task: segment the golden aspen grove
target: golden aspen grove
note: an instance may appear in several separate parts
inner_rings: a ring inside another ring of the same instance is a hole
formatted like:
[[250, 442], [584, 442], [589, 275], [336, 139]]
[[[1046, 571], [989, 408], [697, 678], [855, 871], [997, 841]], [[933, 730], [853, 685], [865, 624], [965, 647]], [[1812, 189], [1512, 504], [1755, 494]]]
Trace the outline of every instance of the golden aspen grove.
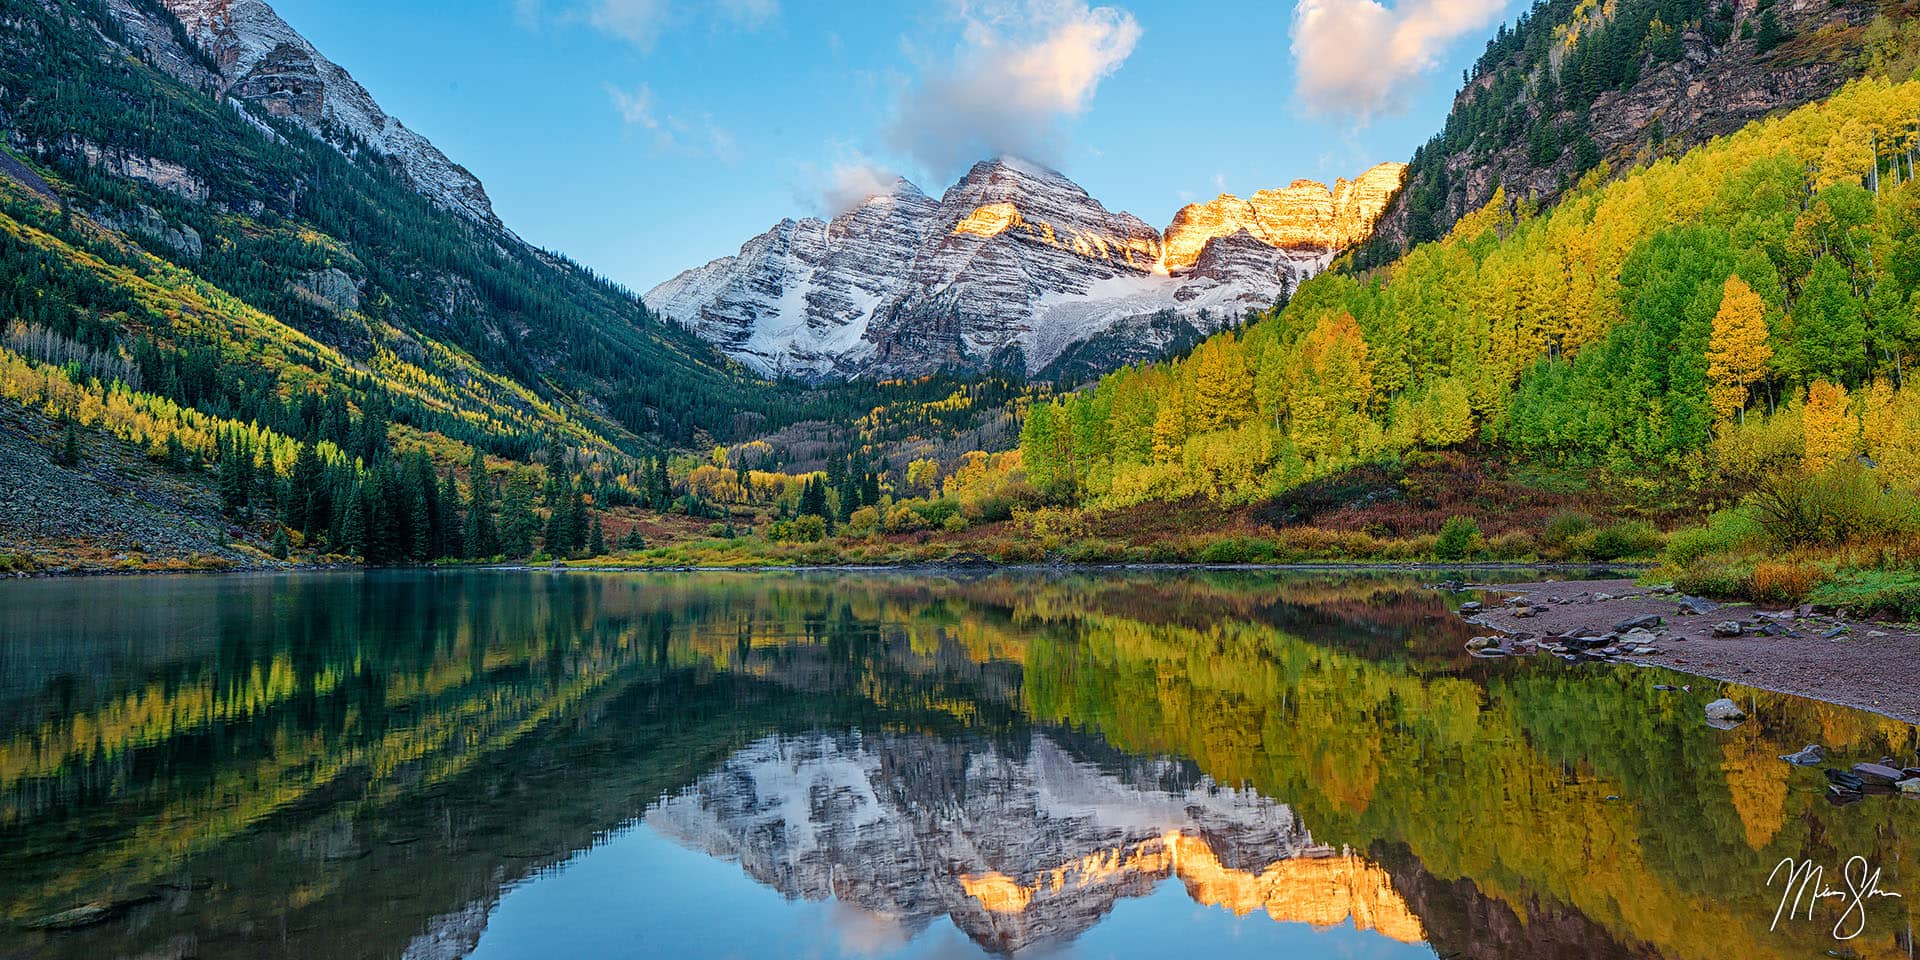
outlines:
[[[1035, 407], [1023, 425], [1022, 451], [1028, 478], [1053, 500], [1095, 510], [1199, 496], [1226, 504], [1258, 502], [1366, 462], [1462, 447], [1605, 471], [1618, 478], [1678, 476], [1694, 500], [1733, 506], [1740, 483], [1786, 477], [1794, 487], [1843, 487], [1869, 499], [1860, 533], [1874, 542], [1913, 534], [1914, 442], [1920, 427], [1920, 397], [1904, 384], [1920, 339], [1914, 318], [1920, 271], [1920, 192], [1906, 158], [1920, 127], [1920, 85], [1868, 78], [1828, 99], [1618, 177], [1598, 168], [1546, 213], [1496, 197], [1441, 239], [1375, 271], [1333, 271], [1305, 283], [1288, 304], [1201, 345], [1185, 359], [1120, 370], [1087, 389]], [[1784, 546], [1803, 545], [1783, 528]]]

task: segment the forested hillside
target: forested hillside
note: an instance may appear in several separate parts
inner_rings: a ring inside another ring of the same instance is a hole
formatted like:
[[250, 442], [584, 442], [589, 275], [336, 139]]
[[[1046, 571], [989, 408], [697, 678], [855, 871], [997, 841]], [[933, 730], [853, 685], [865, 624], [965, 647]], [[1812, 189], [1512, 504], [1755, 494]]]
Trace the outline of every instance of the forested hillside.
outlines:
[[1849, 78], [1871, 71], [1903, 80], [1910, 72], [1915, 27], [1901, 6], [1892, 3], [1756, 0], [1540, 0], [1511, 26], [1502, 26], [1467, 73], [1442, 130], [1414, 152], [1402, 192], [1383, 218], [1374, 240], [1354, 257], [1361, 267], [1386, 264], [1414, 244], [1439, 239], [1460, 218], [1482, 207], [1498, 188], [1509, 204], [1548, 205], [1604, 160], [1617, 172], [1662, 156], [1673, 156], [1760, 117], [1826, 97]]
[[1920, 194], [1910, 154], [1920, 113], [1920, 85], [1868, 79], [1831, 98], [1605, 184], [1594, 176], [1547, 214], [1510, 216], [1500, 195], [1449, 233], [1374, 275], [1329, 274], [1307, 283], [1287, 306], [1239, 333], [1215, 337], [1180, 362], [1124, 370], [1086, 391], [1032, 411], [1021, 443], [1029, 480], [1062, 500], [1111, 505], [1200, 494], [1227, 501], [1259, 499], [1364, 460], [1413, 450], [1491, 443], [1556, 459], [1704, 477], [1803, 461], [1819, 469], [1863, 454], [1906, 486], [1920, 481], [1920, 394], [1902, 388], [1920, 338], [1914, 312], [1920, 276]]
[[[519, 485], [553, 487], [551, 463], [582, 479], [537, 505], [526, 495], [504, 505], [542, 518], [579, 500], [598, 510], [632, 503], [663, 510], [675, 496], [664, 465], [670, 452], [754, 436], [798, 422], [851, 419], [899, 393], [873, 384], [810, 392], [755, 377], [681, 328], [654, 317], [632, 293], [494, 227], [459, 216], [417, 193], [394, 161], [345, 139], [340, 149], [296, 124], [216, 93], [214, 65], [155, 0], [0, 0], [0, 289], [0, 402], [19, 406], [5, 418], [11, 443], [37, 443], [83, 477], [82, 451], [110, 462], [126, 447], [189, 483], [214, 487], [235, 539], [278, 551], [322, 550], [383, 561], [498, 555], [501, 500]], [[21, 490], [18, 503], [50, 505], [30, 526], [58, 526], [57, 501]], [[591, 525], [581, 516], [554, 549], [586, 549]], [[108, 545], [121, 562], [138, 562], [155, 544], [130, 541]], [[166, 513], [181, 499], [149, 496]], [[387, 544], [368, 531], [395, 530]]]

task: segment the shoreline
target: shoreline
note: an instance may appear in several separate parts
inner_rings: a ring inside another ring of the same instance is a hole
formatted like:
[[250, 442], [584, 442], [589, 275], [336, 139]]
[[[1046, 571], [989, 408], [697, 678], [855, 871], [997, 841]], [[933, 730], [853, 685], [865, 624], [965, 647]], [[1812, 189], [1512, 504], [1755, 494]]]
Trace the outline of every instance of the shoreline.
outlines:
[[[245, 576], [348, 572], [452, 572], [485, 570], [547, 572], [650, 573], [727, 572], [883, 572], [1107, 571], [1446, 572], [1498, 571], [1560, 573], [1644, 572], [1655, 568], [1651, 563], [1628, 563], [1489, 561], [1458, 562], [1440, 561], [1313, 561], [1278, 563], [1134, 562], [1112, 563], [1076, 562], [1043, 562], [1009, 563], [985, 559], [953, 561], [945, 560], [868, 564], [652, 565], [581, 561], [544, 563], [506, 562], [372, 566], [348, 563], [158, 569], [76, 568], [24, 571], [0, 574], [0, 581], [153, 576]], [[1543, 580], [1536, 583], [1558, 583], [1563, 581]]]
[[[1139, 563], [1005, 563], [970, 559], [964, 562], [873, 564], [796, 564], [753, 566], [662, 566], [590, 563], [490, 563], [372, 567], [350, 564], [301, 565], [189, 570], [67, 570], [26, 572], [0, 577], [0, 581], [112, 577], [238, 577], [399, 573], [475, 572], [684, 574], [688, 573], [791, 574], [878, 573], [981, 576], [1002, 573], [1244, 572], [1297, 573], [1506, 573], [1538, 576], [1506, 583], [1450, 582], [1428, 586], [1476, 590], [1488, 596], [1482, 607], [1462, 614], [1466, 622], [1515, 643], [1550, 642], [1560, 634], [1605, 635], [1616, 625], [1636, 617], [1661, 616], [1648, 654], [1622, 650], [1604, 661], [1658, 667], [1712, 681], [1737, 684], [1873, 712], [1902, 722], [1920, 723], [1920, 625], [1896, 624], [1807, 608], [1772, 609], [1746, 602], [1711, 603], [1700, 613], [1682, 613], [1682, 594], [1657, 591], [1619, 574], [1643, 574], [1650, 565], [1626, 564], [1425, 561], [1400, 563], [1326, 561], [1276, 564]], [[1729, 621], [1745, 625], [1738, 637], [1713, 637], [1714, 626]], [[1507, 604], [1518, 597], [1529, 601], [1522, 609]], [[1556, 655], [1545, 651], [1517, 655]]]
[[[1613, 579], [1477, 585], [1487, 594], [1526, 599], [1523, 607], [1496, 600], [1465, 615], [1466, 622], [1498, 633], [1516, 643], [1545, 642], [1564, 636], [1614, 636], [1619, 626], [1637, 618], [1660, 616], [1661, 623], [1649, 629], [1655, 639], [1640, 642], [1607, 661], [1660, 667], [1709, 680], [1737, 684], [1873, 712], [1905, 723], [1920, 723], [1920, 627], [1849, 616], [1843, 611], [1738, 602], [1718, 603], [1642, 587], [1633, 580]], [[1729, 625], [1739, 625], [1737, 634], [1724, 636]], [[1553, 656], [1545, 651], [1520, 656]], [[1688, 613], [1682, 602], [1698, 609]]]

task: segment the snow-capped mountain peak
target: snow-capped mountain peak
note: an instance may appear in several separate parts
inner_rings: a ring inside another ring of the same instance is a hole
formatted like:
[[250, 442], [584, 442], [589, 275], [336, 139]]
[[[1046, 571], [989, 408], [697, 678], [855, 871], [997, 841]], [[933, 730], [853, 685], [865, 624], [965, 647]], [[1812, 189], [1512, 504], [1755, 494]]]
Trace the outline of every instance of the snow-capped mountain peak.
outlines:
[[739, 253], [682, 273], [644, 295], [651, 309], [696, 331], [761, 372], [813, 380], [1017, 366], [1030, 374], [1083, 374], [1156, 355], [1183, 339], [1196, 339], [1276, 301], [1366, 233], [1398, 182], [1402, 164], [1384, 164], [1333, 188], [1308, 180], [1245, 200], [1227, 196], [1181, 210], [1165, 233], [1127, 212], [1112, 212], [1056, 169], [1003, 155], [976, 163], [935, 202], [904, 179], [828, 221], [787, 220], [743, 245]]
[[165, 4], [219, 68], [223, 92], [237, 102], [299, 123], [344, 151], [351, 151], [354, 139], [396, 163], [417, 191], [435, 202], [470, 219], [495, 228], [502, 228], [481, 183], [474, 175], [451, 160], [424, 137], [390, 116], [346, 70], [328, 59], [262, 0], [164, 0]]

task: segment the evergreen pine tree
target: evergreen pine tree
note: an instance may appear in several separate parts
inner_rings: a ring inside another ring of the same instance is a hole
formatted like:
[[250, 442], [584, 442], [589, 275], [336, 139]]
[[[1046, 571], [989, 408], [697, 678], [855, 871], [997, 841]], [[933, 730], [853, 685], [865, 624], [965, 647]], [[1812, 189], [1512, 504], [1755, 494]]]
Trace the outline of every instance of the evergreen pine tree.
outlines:
[[534, 510], [534, 491], [530, 482], [516, 474], [508, 479], [502, 501], [500, 526], [503, 548], [507, 556], [521, 559], [531, 555], [539, 522]]
[[487, 472], [483, 453], [476, 449], [470, 469], [469, 482], [470, 491], [465, 528], [465, 550], [467, 558], [478, 559], [492, 557], [500, 553], [500, 545], [491, 510], [491, 480]]
[[351, 553], [367, 560], [369, 531], [364, 489], [356, 484], [345, 494], [339, 546]]
[[590, 515], [588, 519], [588, 539], [586, 548], [589, 554], [596, 557], [605, 555], [607, 551], [604, 537], [603, 520], [597, 515]]
[[295, 529], [311, 534], [314, 529], [312, 506], [315, 491], [324, 480], [323, 466], [312, 443], [303, 441], [297, 450], [294, 464], [289, 477], [287, 491], [282, 504], [281, 515], [283, 523]]
[[71, 419], [65, 421], [59, 446], [55, 453], [54, 462], [59, 465], [68, 467], [77, 466], [80, 459], [76, 427]]
[[440, 491], [436, 499], [439, 507], [440, 537], [438, 557], [460, 558], [464, 553], [464, 540], [463, 521], [460, 513], [461, 501], [453, 471], [449, 469], [441, 478]]

